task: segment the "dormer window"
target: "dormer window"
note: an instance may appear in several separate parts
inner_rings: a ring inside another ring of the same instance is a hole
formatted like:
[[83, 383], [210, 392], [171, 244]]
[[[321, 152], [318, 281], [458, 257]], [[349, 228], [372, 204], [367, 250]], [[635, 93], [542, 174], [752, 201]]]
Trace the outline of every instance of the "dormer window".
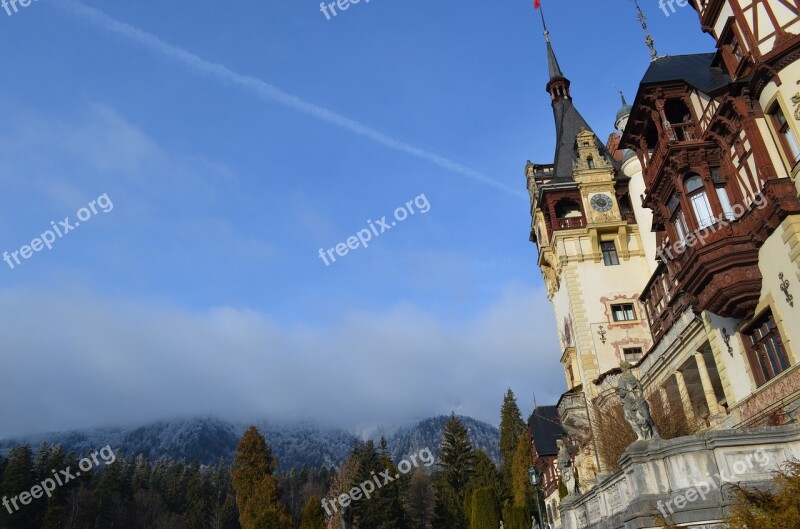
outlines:
[[587, 158], [587, 165], [589, 169], [595, 169], [596, 167], [594, 160], [595, 159], [591, 156], [590, 156], [588, 157]]

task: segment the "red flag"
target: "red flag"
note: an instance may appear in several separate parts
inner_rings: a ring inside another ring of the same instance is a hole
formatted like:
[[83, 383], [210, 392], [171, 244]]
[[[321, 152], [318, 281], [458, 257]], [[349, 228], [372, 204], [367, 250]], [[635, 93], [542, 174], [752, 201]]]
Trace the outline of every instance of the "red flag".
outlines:
[[539, 0], [534, 0], [534, 7], [535, 9], [539, 9], [541, 6], [541, 1]]

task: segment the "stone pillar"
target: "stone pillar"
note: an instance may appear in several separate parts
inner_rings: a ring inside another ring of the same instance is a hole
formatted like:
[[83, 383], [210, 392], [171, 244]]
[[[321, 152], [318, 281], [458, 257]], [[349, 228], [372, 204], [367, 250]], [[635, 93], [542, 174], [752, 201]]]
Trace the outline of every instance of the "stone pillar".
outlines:
[[681, 400], [683, 405], [685, 415], [690, 426], [694, 426], [697, 422], [697, 418], [693, 407], [683, 373], [680, 371], [676, 371], [675, 376], [677, 383]]
[[665, 414], [669, 415], [675, 411], [670, 409], [670, 405], [668, 392], [665, 386], [659, 387], [659, 392], [662, 406]]
[[698, 369], [707, 405], [711, 416], [715, 416], [722, 415], [722, 411], [718, 403], [709, 374], [703, 353], [701, 352], [695, 352], [695, 359]]

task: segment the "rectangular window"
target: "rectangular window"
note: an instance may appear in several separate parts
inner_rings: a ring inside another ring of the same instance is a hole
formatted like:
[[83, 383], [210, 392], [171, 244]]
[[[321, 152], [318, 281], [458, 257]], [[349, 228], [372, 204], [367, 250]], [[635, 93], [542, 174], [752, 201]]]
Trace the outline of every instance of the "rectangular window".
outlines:
[[684, 213], [679, 210], [673, 221], [676, 231], [678, 241], [685, 242], [686, 240], [686, 236], [689, 230], [686, 221]]
[[779, 332], [771, 312], [768, 312], [742, 333], [746, 347], [751, 368], [758, 386], [762, 385], [789, 368], [790, 364]]
[[608, 241], [606, 242], [601, 242], [601, 251], [602, 249], [604, 263], [606, 266], [619, 265], [619, 261], [614, 241]]
[[636, 320], [636, 316], [633, 304], [622, 304], [618, 305], [611, 305], [613, 319], [615, 322], [634, 321]]
[[779, 136], [780, 143], [792, 164], [794, 164], [800, 161], [800, 146], [794, 133], [780, 105], [776, 102], [769, 113], [771, 117], [774, 126]]
[[689, 197], [695, 212], [699, 228], [702, 229], [710, 226], [714, 224], [714, 217], [711, 209], [710, 202], [704, 190]]
[[642, 348], [624, 348], [623, 350], [625, 361], [629, 363], [633, 364], [639, 361], [643, 357], [643, 352]]

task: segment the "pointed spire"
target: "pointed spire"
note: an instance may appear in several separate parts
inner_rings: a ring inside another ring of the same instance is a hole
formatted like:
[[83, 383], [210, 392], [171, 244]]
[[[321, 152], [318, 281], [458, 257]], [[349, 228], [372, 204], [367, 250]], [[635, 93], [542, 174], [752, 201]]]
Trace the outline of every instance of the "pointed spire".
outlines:
[[548, 35], [547, 38], [547, 49], [549, 72], [549, 77], [551, 81], [556, 79], [565, 78], [554, 52], [553, 48]]
[[564, 78], [564, 76], [559, 65], [550, 40], [550, 34], [547, 27], [543, 9], [540, 5], [537, 9], [539, 10], [541, 17], [547, 49], [549, 72], [549, 79], [551, 80]]
[[644, 41], [648, 48], [651, 56], [651, 60], [654, 61], [658, 58], [657, 52], [654, 46], [655, 42], [650, 33], [646, 21], [647, 17], [646, 16], [641, 8], [638, 3], [638, 0], [632, 0], [637, 10], [637, 18], [640, 22], [645, 33], [646, 37]]

